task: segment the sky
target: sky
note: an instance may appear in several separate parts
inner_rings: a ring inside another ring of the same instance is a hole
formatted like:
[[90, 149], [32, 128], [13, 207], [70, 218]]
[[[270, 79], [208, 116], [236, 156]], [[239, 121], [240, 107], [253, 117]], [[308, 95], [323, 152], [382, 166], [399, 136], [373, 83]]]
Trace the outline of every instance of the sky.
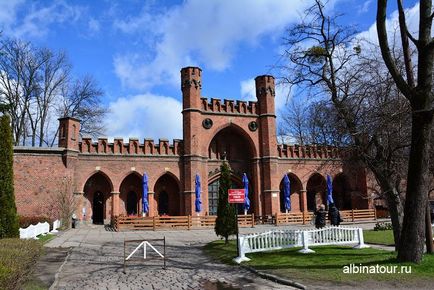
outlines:
[[[92, 75], [104, 92], [102, 102], [110, 109], [106, 121], [105, 136], [113, 137], [153, 138], [182, 139], [182, 99], [180, 87], [180, 68], [187, 66], [198, 66], [202, 68], [202, 96], [210, 98], [255, 100], [254, 78], [259, 75], [276, 73], [272, 67], [281, 60], [282, 42], [286, 29], [300, 21], [306, 8], [313, 4], [310, 0], [192, 0], [177, 1], [165, 0], [125, 0], [121, 1], [99, 0], [0, 0], [0, 29], [4, 36], [23, 39], [36, 45], [66, 52], [73, 66], [73, 74], [77, 76]], [[328, 9], [332, 12], [343, 13], [342, 23], [356, 25], [361, 34], [374, 40], [376, 35], [375, 24], [376, 0], [329, 0]], [[279, 117], [288, 99], [288, 88], [278, 87], [276, 91], [276, 110]], [[396, 20], [395, 1], [389, 1], [388, 16]], [[414, 15], [417, 1], [412, 0], [404, 4]]]

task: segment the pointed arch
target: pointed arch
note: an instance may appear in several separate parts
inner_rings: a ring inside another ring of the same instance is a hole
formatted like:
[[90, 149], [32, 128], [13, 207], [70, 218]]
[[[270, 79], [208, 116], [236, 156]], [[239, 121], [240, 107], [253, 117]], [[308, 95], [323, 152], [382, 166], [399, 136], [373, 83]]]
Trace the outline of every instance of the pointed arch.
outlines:
[[83, 187], [83, 195], [85, 199], [83, 205], [84, 213], [83, 220], [92, 220], [92, 222], [96, 224], [100, 224], [109, 219], [111, 212], [110, 200], [109, 198], [113, 190], [113, 186], [111, 181], [105, 173], [101, 171], [96, 171], [87, 179]]
[[333, 198], [335, 203], [338, 208], [339, 209], [343, 210], [347, 210], [352, 209], [352, 205], [351, 190], [348, 178], [344, 173], [338, 173], [333, 179]]
[[243, 128], [238, 125], [233, 123], [228, 123], [230, 124], [224, 124], [216, 128], [213, 134], [212, 133], [212, 137], [209, 141], [206, 148], [208, 148], [208, 153], [213, 144], [212, 144], [216, 137], [217, 136], [223, 132], [230, 130], [241, 136], [247, 143], [249, 148], [247, 149], [251, 152], [251, 157], [257, 157], [257, 150], [254, 142], [250, 136]]
[[157, 179], [154, 186], [154, 201], [157, 210], [156, 214], [161, 215], [165, 215], [176, 216], [181, 214], [181, 205], [180, 182], [174, 174], [170, 172], [166, 172]]
[[124, 177], [120, 185], [119, 190], [120, 205], [119, 210], [120, 208], [120, 214], [129, 215], [138, 215], [141, 210], [140, 203], [141, 198], [141, 194], [143, 190], [142, 181], [142, 177], [139, 173], [135, 171], [131, 171], [129, 174]]
[[110, 192], [113, 192], [114, 190], [113, 182], [112, 181], [108, 175], [104, 171], [98, 170], [96, 170], [87, 175], [87, 178], [85, 178], [80, 188], [82, 188], [82, 189], [84, 193], [84, 188], [86, 184], [90, 178], [97, 174], [101, 174], [107, 181], [110, 187]]
[[306, 188], [307, 202], [307, 206], [309, 211], [314, 211], [317, 207], [318, 205], [327, 203], [326, 202], [326, 190], [327, 188], [326, 181], [325, 177], [317, 172], [316, 172], [312, 174], [308, 180]]
[[[296, 174], [292, 173], [287, 173], [288, 176], [290, 181], [290, 191], [291, 211], [293, 212], [302, 211], [301, 192], [303, 188], [302, 183], [298, 176]], [[284, 204], [284, 177], [282, 177], [282, 179], [280, 183], [280, 210], [283, 214], [286, 210]]]

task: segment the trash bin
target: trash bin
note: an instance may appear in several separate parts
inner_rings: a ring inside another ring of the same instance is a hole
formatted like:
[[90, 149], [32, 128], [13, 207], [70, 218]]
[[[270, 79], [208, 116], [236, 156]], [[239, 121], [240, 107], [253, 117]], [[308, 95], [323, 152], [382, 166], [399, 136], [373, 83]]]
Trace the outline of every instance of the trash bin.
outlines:
[[77, 222], [77, 218], [75, 214], [73, 214], [72, 217], [72, 228], [76, 228]]

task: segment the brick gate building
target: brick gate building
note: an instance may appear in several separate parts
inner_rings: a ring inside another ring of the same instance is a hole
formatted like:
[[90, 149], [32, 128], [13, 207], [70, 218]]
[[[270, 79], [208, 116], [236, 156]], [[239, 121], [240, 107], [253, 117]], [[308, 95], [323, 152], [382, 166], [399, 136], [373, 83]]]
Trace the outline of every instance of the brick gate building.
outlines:
[[286, 173], [290, 178], [292, 211], [312, 211], [318, 203], [325, 203], [327, 173], [332, 176], [334, 200], [340, 209], [365, 208], [372, 206], [367, 194], [367, 177], [364, 169], [343, 163], [336, 148], [315, 146], [279, 145], [276, 138], [275, 91], [274, 77], [266, 75], [255, 78], [257, 102], [251, 102], [203, 98], [201, 94], [201, 68], [188, 67], [181, 69], [181, 80], [183, 103], [183, 140], [173, 140], [159, 139], [158, 143], [150, 139], [139, 140], [131, 138], [126, 142], [120, 138], [114, 138], [114, 143], [109, 143], [107, 138], [99, 138], [96, 142], [89, 138], [79, 138], [80, 121], [73, 118], [60, 118], [58, 148], [29, 148], [15, 147], [14, 153], [15, 194], [18, 211], [20, 215], [46, 215], [50, 213], [53, 198], [62, 186], [62, 181], [68, 180], [78, 204], [77, 214], [81, 219], [98, 223], [109, 220], [113, 215], [134, 215], [141, 212], [142, 177], [145, 171], [149, 178], [149, 215], [184, 215], [195, 214], [194, 176], [199, 173], [202, 183], [202, 210], [199, 215], [212, 215], [216, 213], [218, 194], [219, 167], [225, 159], [231, 167], [233, 187], [241, 187], [242, 174], [246, 173], [249, 179], [251, 207], [249, 211], [259, 215], [270, 215], [283, 211], [282, 179]]

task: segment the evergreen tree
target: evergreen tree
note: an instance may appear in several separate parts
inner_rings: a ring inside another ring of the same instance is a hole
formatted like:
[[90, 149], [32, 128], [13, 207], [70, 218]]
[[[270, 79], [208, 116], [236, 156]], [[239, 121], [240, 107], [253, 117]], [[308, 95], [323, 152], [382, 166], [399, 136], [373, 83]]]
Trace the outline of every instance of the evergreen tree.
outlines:
[[217, 213], [217, 217], [215, 225], [215, 232], [217, 235], [225, 238], [225, 243], [228, 244], [228, 236], [236, 234], [236, 225], [235, 206], [228, 203], [228, 190], [231, 186], [230, 171], [228, 164], [225, 162], [220, 166], [221, 172], [221, 176], [219, 182], [219, 195]]
[[19, 226], [15, 201], [13, 182], [13, 158], [12, 133], [10, 125], [10, 119], [7, 114], [3, 114], [0, 118], [0, 238], [15, 237], [19, 237]]

